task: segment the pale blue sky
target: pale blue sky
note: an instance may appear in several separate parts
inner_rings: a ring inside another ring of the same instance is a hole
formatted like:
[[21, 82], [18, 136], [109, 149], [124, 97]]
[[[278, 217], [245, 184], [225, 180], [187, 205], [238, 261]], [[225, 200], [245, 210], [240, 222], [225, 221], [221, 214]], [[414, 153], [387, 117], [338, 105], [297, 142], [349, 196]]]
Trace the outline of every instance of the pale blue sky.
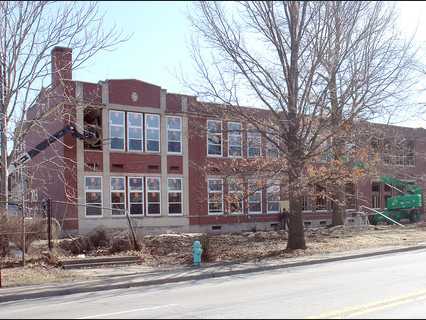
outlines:
[[178, 69], [191, 70], [191, 63], [186, 43], [190, 40], [190, 23], [186, 17], [187, 7], [191, 6], [190, 2], [181, 1], [175, 2], [151, 2], [121, 1], [113, 2], [105, 1], [99, 3], [100, 10], [105, 13], [105, 23], [107, 28], [109, 24], [116, 24], [118, 28], [127, 33], [134, 33], [130, 40], [122, 44], [112, 52], [102, 52], [86, 64], [84, 69], [75, 71], [74, 78], [83, 81], [97, 82], [100, 80], [116, 78], [134, 78], [158, 85], [172, 92], [181, 93], [184, 89], [174, 74]]
[[[86, 64], [84, 69], [74, 72], [74, 78], [78, 80], [96, 82], [100, 80], [118, 78], [133, 78], [159, 85], [170, 92], [183, 93], [191, 93], [180, 83], [175, 73], [182, 69], [187, 76], [193, 74], [193, 68], [188, 45], [191, 34], [190, 22], [187, 18], [188, 10], [192, 6], [190, 1], [164, 1], [152, 2], [120, 1], [112, 2], [102, 1], [98, 3], [101, 11], [105, 13], [105, 20], [106, 26], [115, 23], [118, 28], [128, 33], [133, 33], [132, 38], [127, 42], [122, 44], [112, 52], [103, 52]], [[399, 21], [401, 30], [408, 35], [417, 30], [416, 37], [417, 43], [426, 47], [426, 2], [407, 1], [399, 3], [400, 9], [400, 16]], [[421, 125], [426, 128], [426, 119], [420, 121], [418, 117], [403, 124], [416, 127]], [[417, 101], [426, 102], [425, 95], [419, 95]], [[424, 86], [420, 85], [418, 90], [424, 90]], [[421, 54], [426, 58], [426, 50]]]

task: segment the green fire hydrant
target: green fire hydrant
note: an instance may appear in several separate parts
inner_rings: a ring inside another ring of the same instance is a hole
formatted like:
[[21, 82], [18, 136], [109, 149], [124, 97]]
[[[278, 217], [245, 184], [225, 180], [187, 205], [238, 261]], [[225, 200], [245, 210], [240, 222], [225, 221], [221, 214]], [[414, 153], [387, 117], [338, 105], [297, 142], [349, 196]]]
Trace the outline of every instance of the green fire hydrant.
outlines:
[[199, 240], [195, 240], [193, 244], [192, 253], [193, 251], [193, 265], [196, 266], [200, 266], [201, 264], [201, 256], [203, 251], [202, 246]]

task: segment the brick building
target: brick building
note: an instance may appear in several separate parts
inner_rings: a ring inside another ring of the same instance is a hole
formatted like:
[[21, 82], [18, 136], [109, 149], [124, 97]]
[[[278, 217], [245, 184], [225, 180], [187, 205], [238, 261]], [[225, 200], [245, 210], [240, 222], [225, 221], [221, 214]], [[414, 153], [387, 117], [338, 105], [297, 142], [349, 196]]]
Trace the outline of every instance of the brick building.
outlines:
[[[187, 231], [229, 231], [273, 228], [278, 224], [279, 199], [279, 189], [273, 187], [258, 191], [229, 214], [225, 214], [224, 194], [241, 191], [225, 183], [219, 173], [206, 173], [201, 169], [207, 161], [214, 162], [226, 161], [232, 158], [266, 156], [275, 150], [269, 149], [265, 140], [254, 133], [245, 132], [231, 136], [234, 127], [239, 131], [244, 124], [217, 119], [199, 118], [187, 111], [197, 103], [196, 97], [170, 93], [158, 86], [134, 79], [115, 79], [91, 83], [73, 80], [71, 66], [72, 49], [57, 47], [52, 50], [52, 88], [49, 94], [41, 91], [38, 103], [28, 112], [27, 119], [34, 119], [43, 108], [54, 108], [60, 104], [59, 112], [50, 115], [44, 129], [32, 132], [25, 141], [27, 150], [46, 137], [45, 131], [52, 133], [72, 121], [79, 130], [97, 127], [99, 141], [89, 144], [68, 134], [63, 139], [63, 143], [57, 143], [34, 159], [31, 165], [35, 181], [49, 176], [44, 187], [39, 189], [38, 198], [48, 197], [56, 201], [53, 213], [62, 221], [64, 230], [85, 233], [100, 225], [110, 228], [126, 228], [128, 222], [124, 210], [128, 210], [135, 226], [148, 232]], [[426, 160], [420, 156], [422, 150], [426, 150], [426, 130], [420, 129], [386, 126], [384, 131], [401, 133], [409, 142], [410, 150], [386, 162], [385, 173], [396, 174], [401, 178], [414, 181], [423, 186], [421, 177], [426, 168]], [[375, 179], [371, 179], [349, 188], [348, 192], [354, 196], [347, 211], [355, 211], [362, 201], [369, 207], [384, 208], [385, 200], [394, 192]], [[327, 225], [331, 220], [328, 203], [324, 198], [303, 203], [305, 226]], [[47, 168], [42, 165], [46, 160], [61, 157], [62, 165], [57, 165], [61, 179], [47, 173]], [[213, 139], [207, 139], [207, 135], [195, 130], [193, 121], [205, 126]], [[221, 129], [226, 127], [231, 131], [224, 136]], [[38, 183], [33, 182], [32, 188], [38, 189]], [[73, 205], [69, 199], [74, 199], [79, 205]]]

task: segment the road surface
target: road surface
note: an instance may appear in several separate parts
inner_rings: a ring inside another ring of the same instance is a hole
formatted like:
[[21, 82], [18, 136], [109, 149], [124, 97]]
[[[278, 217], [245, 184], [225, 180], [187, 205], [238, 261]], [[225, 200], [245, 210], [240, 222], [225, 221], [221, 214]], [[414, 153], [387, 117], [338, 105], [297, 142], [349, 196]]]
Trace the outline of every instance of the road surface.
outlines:
[[115, 290], [12, 302], [0, 304], [0, 318], [62, 318], [85, 319], [120, 318], [328, 318], [426, 318], [426, 250], [358, 259], [235, 276], [156, 286]]

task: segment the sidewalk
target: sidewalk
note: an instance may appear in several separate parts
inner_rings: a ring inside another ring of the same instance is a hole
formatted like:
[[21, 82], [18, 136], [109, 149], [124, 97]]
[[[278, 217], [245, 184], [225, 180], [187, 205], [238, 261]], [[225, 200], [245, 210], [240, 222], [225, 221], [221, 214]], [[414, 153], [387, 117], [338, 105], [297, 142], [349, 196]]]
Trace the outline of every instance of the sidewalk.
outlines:
[[80, 293], [127, 288], [134, 287], [155, 285], [228, 276], [281, 269], [285, 268], [310, 265], [387, 254], [417, 250], [426, 249], [426, 242], [415, 246], [393, 246], [391, 247], [340, 252], [326, 255], [316, 255], [293, 258], [282, 259], [270, 259], [257, 262], [212, 264], [203, 266], [199, 268], [189, 267], [164, 269], [158, 270], [137, 265], [131, 266], [88, 269], [77, 271], [79, 272], [92, 273], [97, 279], [86, 281], [58, 284], [27, 286], [0, 289], [0, 303], [4, 302]]

